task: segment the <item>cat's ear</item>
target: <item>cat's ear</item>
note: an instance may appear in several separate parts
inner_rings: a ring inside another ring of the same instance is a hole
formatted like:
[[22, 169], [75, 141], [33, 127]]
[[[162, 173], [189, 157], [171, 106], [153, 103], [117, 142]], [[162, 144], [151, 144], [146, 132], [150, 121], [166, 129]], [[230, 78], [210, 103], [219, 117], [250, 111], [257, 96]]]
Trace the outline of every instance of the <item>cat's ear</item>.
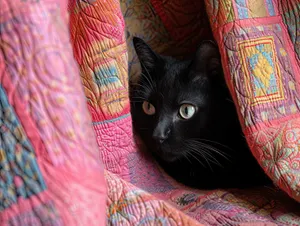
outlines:
[[138, 57], [141, 64], [142, 68], [150, 72], [153, 69], [160, 59], [160, 56], [153, 51], [150, 47], [150, 46], [145, 43], [142, 39], [135, 37], [134, 36], [133, 41], [134, 47]]
[[192, 62], [192, 71], [197, 75], [216, 76], [222, 73], [222, 67], [221, 63], [220, 56], [217, 46], [213, 41], [203, 41], [200, 45], [198, 49]]

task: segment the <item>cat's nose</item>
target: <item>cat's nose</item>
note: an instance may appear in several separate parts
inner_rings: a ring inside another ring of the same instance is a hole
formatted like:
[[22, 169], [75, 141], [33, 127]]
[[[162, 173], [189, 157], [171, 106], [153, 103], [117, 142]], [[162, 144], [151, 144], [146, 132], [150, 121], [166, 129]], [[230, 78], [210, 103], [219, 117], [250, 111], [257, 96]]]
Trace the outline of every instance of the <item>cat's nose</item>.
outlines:
[[157, 142], [161, 144], [162, 143], [168, 138], [170, 131], [170, 129], [164, 131], [162, 130], [155, 130], [153, 134], [153, 139]]

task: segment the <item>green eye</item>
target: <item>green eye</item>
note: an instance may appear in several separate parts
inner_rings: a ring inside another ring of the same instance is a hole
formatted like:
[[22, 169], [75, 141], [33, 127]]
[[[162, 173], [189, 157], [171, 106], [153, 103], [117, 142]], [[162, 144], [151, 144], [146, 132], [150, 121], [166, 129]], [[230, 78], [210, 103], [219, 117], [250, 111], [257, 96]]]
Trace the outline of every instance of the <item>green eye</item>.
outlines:
[[195, 106], [194, 106], [190, 104], [183, 104], [182, 106], [181, 104], [179, 111], [179, 115], [184, 119], [189, 119], [195, 114], [196, 110]]
[[144, 101], [142, 105], [143, 111], [146, 113], [144, 114], [150, 115], [154, 115], [155, 113], [155, 107], [150, 103], [146, 101]]

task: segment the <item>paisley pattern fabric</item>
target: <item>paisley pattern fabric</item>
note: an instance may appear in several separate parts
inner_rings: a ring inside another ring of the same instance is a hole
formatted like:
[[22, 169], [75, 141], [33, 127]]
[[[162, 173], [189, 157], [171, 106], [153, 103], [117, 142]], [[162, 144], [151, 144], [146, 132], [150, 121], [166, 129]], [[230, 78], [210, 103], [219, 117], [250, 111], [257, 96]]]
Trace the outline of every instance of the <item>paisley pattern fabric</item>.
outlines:
[[31, 145], [12, 107], [8, 102], [7, 95], [2, 87], [0, 85], [0, 103], [2, 111], [0, 113], [0, 130], [1, 134], [0, 153], [0, 165], [2, 170], [1, 175], [3, 179], [1, 182], [1, 188], [0, 211], [10, 207], [15, 203], [16, 203], [19, 197], [25, 198], [25, 199], [42, 192], [46, 189], [45, 182], [37, 163], [35, 154]]

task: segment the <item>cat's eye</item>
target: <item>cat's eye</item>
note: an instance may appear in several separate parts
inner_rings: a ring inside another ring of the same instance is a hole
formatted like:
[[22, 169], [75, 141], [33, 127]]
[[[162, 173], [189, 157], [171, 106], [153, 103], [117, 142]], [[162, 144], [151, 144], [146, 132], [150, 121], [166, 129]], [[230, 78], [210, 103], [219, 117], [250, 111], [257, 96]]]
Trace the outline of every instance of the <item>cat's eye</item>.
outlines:
[[183, 104], [182, 106], [181, 104], [179, 111], [179, 115], [184, 119], [189, 119], [195, 114], [196, 110], [195, 106], [194, 106], [190, 104]]
[[143, 110], [145, 113], [145, 114], [150, 115], [154, 115], [155, 113], [155, 107], [150, 103], [146, 101], [144, 101], [142, 106]]

